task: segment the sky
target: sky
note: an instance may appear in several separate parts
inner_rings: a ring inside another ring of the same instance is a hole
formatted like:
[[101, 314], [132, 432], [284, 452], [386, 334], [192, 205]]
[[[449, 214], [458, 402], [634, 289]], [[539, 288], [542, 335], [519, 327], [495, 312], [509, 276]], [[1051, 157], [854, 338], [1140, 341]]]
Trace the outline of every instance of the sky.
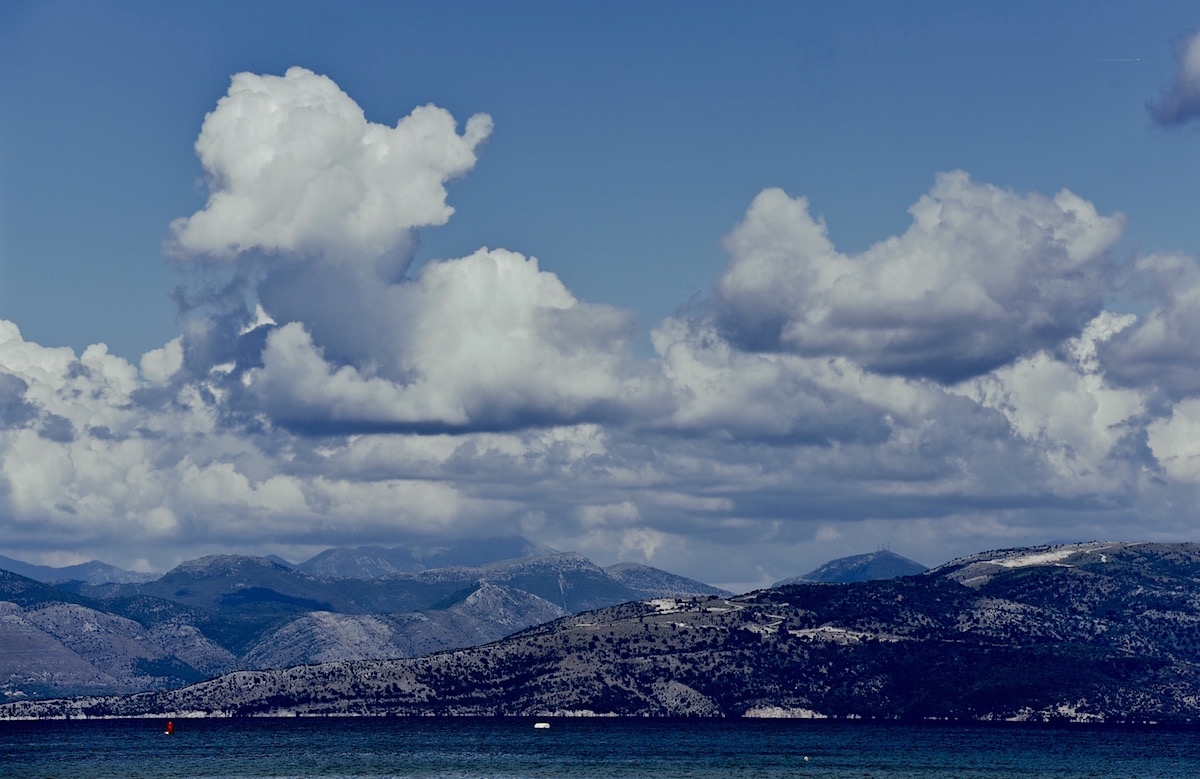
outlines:
[[0, 5], [0, 554], [55, 566], [94, 559], [154, 571], [206, 553], [278, 554], [299, 561], [327, 547], [516, 534], [605, 563], [640, 561], [739, 591], [805, 572], [832, 558], [887, 548], [930, 566], [985, 549], [1091, 539], [1200, 541], [1200, 338], [1200, 174], [1200, 18], [1193, 3], [622, 3], [111, 3], [14, 1]]

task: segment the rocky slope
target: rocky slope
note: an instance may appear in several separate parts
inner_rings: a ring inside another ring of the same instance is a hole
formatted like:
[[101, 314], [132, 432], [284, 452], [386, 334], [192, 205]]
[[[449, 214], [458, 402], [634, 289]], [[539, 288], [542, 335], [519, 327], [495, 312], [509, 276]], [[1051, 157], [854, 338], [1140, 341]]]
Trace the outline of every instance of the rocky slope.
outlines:
[[665, 598], [568, 616], [489, 645], [406, 660], [341, 662], [276, 671], [241, 672], [178, 690], [132, 696], [18, 703], [0, 707], [2, 717], [135, 715], [384, 714], [530, 714], [583, 713], [631, 715], [796, 716], [1200, 722], [1200, 547], [1188, 544], [1094, 544], [995, 552], [964, 559], [919, 576], [848, 584], [802, 584], [731, 597]]
[[[238, 667], [231, 654], [201, 637], [183, 637], [167, 628], [148, 630], [136, 621], [74, 603], [50, 603], [34, 608], [23, 608], [11, 602], [0, 602], [0, 696], [9, 697], [21, 694], [71, 690], [121, 693], [175, 687]], [[199, 651], [193, 644], [198, 642], [204, 646]]]
[[529, 626], [553, 620], [566, 614], [563, 609], [545, 600], [517, 589], [481, 582], [468, 593], [452, 602], [425, 611], [406, 614], [374, 615], [337, 614], [330, 612], [309, 612], [273, 631], [245, 655], [244, 668], [278, 668], [348, 659], [371, 659], [418, 656], [446, 649], [482, 644]]

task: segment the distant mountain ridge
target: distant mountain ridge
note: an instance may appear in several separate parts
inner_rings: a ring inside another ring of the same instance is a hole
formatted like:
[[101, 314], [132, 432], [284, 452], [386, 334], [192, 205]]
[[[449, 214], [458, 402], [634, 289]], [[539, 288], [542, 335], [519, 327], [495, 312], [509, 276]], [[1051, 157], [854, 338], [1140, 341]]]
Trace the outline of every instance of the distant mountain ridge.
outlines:
[[[0, 570], [0, 656], [0, 699], [83, 693], [118, 693], [168, 688], [236, 669], [257, 669], [338, 660], [406, 657], [493, 641], [521, 629], [579, 611], [660, 595], [664, 590], [686, 595], [710, 590], [707, 585], [645, 566], [640, 581], [653, 583], [652, 591], [626, 584], [577, 553], [553, 553], [405, 572], [372, 578], [317, 576], [283, 560], [241, 555], [212, 555], [186, 561], [151, 582], [129, 583], [68, 581], [52, 586]], [[448, 545], [424, 555], [426, 560], [477, 560], [485, 556], [483, 547]], [[549, 550], [519, 539], [491, 544], [492, 555]], [[35, 655], [20, 649], [29, 646], [41, 647]]]
[[434, 568], [479, 566], [499, 560], [546, 556], [557, 554], [557, 550], [520, 536], [502, 536], [489, 538], [435, 542], [408, 542], [391, 547], [373, 546], [331, 548], [293, 567], [315, 576], [370, 579], [397, 573], [415, 573]]
[[797, 584], [731, 597], [657, 598], [559, 618], [488, 645], [400, 660], [344, 661], [272, 671], [240, 672], [180, 689], [135, 696], [18, 702], [0, 706], [0, 717], [336, 715], [583, 715], [928, 719], [1200, 724], [1200, 544], [1096, 543], [993, 551], [956, 560], [922, 575], [844, 584]]
[[830, 561], [804, 575], [785, 579], [775, 583], [774, 587], [803, 583], [849, 583], [865, 581], [890, 579], [902, 576], [918, 575], [928, 570], [926, 566], [887, 550], [881, 550], [875, 552], [845, 557]]
[[136, 583], [154, 580], [161, 574], [154, 573], [142, 573], [129, 571], [95, 560], [75, 565], [59, 567], [32, 564], [0, 555], [0, 570], [6, 570], [42, 582], [53, 582], [77, 580], [95, 584], [104, 583]]

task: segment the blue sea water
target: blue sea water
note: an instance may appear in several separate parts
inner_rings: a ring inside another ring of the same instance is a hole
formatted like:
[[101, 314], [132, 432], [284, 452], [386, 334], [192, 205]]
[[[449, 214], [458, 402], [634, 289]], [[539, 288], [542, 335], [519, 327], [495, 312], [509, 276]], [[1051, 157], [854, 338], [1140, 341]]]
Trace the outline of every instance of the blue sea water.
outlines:
[[303, 719], [175, 720], [176, 735], [166, 737], [161, 720], [42, 722], [0, 722], [0, 777], [223, 779], [233, 777], [354, 777], [491, 778], [715, 777], [839, 777], [905, 779], [996, 777], [1136, 777], [1140, 779], [1200, 777], [1200, 732], [1148, 728], [916, 725], [815, 721], [553, 720], [549, 730], [535, 730], [531, 719]]

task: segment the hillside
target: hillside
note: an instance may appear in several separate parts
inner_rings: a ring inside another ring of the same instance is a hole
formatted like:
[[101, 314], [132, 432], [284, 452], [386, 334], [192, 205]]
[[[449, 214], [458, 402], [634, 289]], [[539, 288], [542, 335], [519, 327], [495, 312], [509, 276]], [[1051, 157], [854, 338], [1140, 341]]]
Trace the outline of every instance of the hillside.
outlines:
[[65, 691], [116, 693], [176, 687], [236, 668], [232, 656], [195, 631], [166, 619], [150, 626], [126, 617], [87, 598], [5, 571], [0, 571], [0, 696], [34, 695]]
[[179, 690], [131, 696], [0, 706], [0, 717], [171, 714], [530, 714], [581, 713], [631, 715], [782, 716], [1192, 722], [1200, 720], [1200, 546], [1114, 543], [1000, 551], [965, 558], [920, 576], [846, 584], [802, 584], [731, 597], [663, 598], [564, 617], [489, 645], [406, 660], [342, 662], [277, 671], [241, 672]]

